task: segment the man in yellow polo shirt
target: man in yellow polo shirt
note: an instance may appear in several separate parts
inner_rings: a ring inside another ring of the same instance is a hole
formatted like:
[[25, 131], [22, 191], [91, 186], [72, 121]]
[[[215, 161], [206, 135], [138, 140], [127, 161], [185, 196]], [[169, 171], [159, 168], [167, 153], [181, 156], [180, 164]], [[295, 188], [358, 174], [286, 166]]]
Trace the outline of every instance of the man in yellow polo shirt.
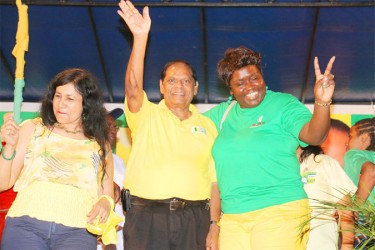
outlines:
[[134, 7], [131, 2], [122, 0], [119, 5], [121, 9], [117, 12], [124, 20], [133, 34], [134, 42], [125, 77], [125, 114], [132, 136], [132, 147], [127, 166], [127, 173], [124, 183], [124, 187], [130, 190], [131, 198], [130, 207], [127, 212], [124, 228], [124, 249], [134, 249], [138, 250], [147, 249], [207, 249], [217, 249], [217, 241], [219, 230], [217, 223], [220, 217], [220, 202], [216, 179], [216, 174], [211, 154], [211, 149], [217, 133], [215, 125], [207, 118], [200, 114], [191, 102], [198, 90], [198, 81], [194, 70], [189, 63], [183, 60], [177, 60], [167, 63], [162, 71], [160, 82], [160, 90], [165, 98], [158, 105], [151, 103], [143, 89], [144, 60], [147, 41], [151, 23], [148, 7], [144, 8], [142, 16]]

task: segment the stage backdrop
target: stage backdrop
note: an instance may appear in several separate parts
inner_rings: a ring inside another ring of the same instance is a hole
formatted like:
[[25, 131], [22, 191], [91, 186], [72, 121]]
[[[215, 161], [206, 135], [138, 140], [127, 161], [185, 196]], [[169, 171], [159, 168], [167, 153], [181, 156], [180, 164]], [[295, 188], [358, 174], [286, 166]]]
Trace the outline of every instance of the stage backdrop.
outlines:
[[[361, 119], [370, 117], [374, 117], [375, 111], [375, 107], [371, 105], [331, 105], [331, 118], [338, 119], [346, 123], [348, 126], [352, 126], [356, 122]], [[123, 159], [126, 165], [128, 159], [131, 147], [131, 142], [130, 131], [127, 125], [126, 120], [124, 114], [116, 120], [117, 124], [120, 128], [118, 132], [118, 136], [117, 140], [115, 153]], [[38, 116], [38, 112], [40, 107], [40, 103], [23, 103], [21, 115], [22, 121], [33, 118]], [[7, 102], [0, 102], [0, 126], [4, 123], [2, 118], [5, 113], [13, 110], [13, 103]], [[215, 104], [197, 104], [196, 106], [200, 112], [204, 112], [215, 106]], [[124, 108], [122, 103], [112, 104], [106, 104], [107, 111], [111, 111], [115, 108]], [[313, 112], [313, 105], [306, 105], [309, 110]]]

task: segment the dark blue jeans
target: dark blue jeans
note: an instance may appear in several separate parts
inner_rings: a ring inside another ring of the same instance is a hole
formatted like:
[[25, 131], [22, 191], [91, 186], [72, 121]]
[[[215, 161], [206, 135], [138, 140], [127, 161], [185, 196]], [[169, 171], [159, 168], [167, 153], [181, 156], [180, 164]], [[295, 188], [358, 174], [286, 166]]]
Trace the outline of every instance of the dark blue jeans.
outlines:
[[89, 233], [86, 229], [70, 227], [52, 222], [43, 221], [26, 216], [13, 218], [7, 217], [3, 234], [1, 250], [13, 250], [17, 249], [34, 250], [51, 250], [49, 249], [58, 250], [96, 250], [97, 244], [96, 236]]

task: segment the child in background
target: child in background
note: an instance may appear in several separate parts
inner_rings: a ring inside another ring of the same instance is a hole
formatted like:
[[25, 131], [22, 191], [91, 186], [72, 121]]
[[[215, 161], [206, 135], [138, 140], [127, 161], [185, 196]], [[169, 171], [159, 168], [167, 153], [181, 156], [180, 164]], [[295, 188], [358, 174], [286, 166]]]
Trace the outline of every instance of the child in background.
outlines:
[[354, 225], [352, 212], [346, 211], [338, 211], [339, 217], [340, 228], [338, 228], [338, 224], [335, 217], [336, 210], [324, 208], [321, 202], [326, 202], [346, 204], [351, 204], [351, 196], [356, 192], [357, 188], [343, 170], [338, 161], [328, 156], [323, 154], [323, 150], [318, 146], [308, 146], [303, 148], [299, 148], [297, 152], [300, 160], [300, 171], [305, 190], [308, 196], [310, 205], [312, 209], [312, 219], [310, 223], [310, 233], [306, 250], [334, 250], [338, 249], [339, 230], [342, 234], [342, 241], [339, 249], [353, 249], [354, 237], [353, 227]]
[[[348, 146], [348, 151], [345, 155], [344, 162], [344, 170], [356, 185], [360, 188], [359, 181], [360, 177], [366, 172], [369, 173], [374, 171], [370, 170], [375, 168], [374, 162], [375, 162], [375, 118], [371, 118], [363, 119], [354, 124], [350, 131]], [[367, 190], [363, 190], [359, 189], [357, 192], [357, 197], [362, 199], [364, 201], [369, 200], [375, 206], [375, 199], [370, 199], [370, 192], [372, 193], [372, 197], [375, 197], [375, 189], [372, 187], [367, 187]]]
[[[375, 190], [374, 186], [375, 182], [375, 117], [371, 118], [363, 119], [354, 124], [350, 130], [348, 146], [348, 150], [344, 158], [344, 170], [352, 180], [358, 187], [356, 194], [357, 200], [359, 202], [368, 202], [369, 206], [375, 206]], [[355, 247], [360, 247], [366, 244], [366, 248], [375, 246], [375, 238], [371, 241], [368, 240], [368, 236], [364, 235], [357, 235], [355, 245]], [[359, 218], [358, 224], [366, 228], [369, 222], [360, 215]]]
[[326, 138], [324, 142], [320, 145], [325, 155], [327, 155], [337, 160], [343, 169], [344, 167], [344, 156], [347, 150], [347, 143], [348, 145], [350, 127], [342, 121], [335, 119], [331, 119], [331, 123], [329, 131]]

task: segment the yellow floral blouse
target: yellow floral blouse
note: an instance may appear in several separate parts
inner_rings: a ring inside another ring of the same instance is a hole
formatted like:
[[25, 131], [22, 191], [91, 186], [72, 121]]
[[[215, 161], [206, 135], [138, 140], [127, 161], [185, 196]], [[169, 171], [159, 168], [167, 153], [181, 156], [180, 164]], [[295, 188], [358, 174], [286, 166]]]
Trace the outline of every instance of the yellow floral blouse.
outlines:
[[77, 140], [59, 135], [50, 130], [41, 123], [41, 118], [37, 118], [33, 120], [36, 127], [27, 148], [23, 169], [19, 177], [14, 186], [14, 190], [19, 192], [7, 216], [13, 217], [17, 217], [25, 215], [42, 220], [55, 222], [70, 226], [83, 228], [86, 227], [86, 215], [91, 209], [98, 197], [98, 186], [100, 182], [98, 176], [98, 172], [100, 167], [99, 146], [95, 140]]

